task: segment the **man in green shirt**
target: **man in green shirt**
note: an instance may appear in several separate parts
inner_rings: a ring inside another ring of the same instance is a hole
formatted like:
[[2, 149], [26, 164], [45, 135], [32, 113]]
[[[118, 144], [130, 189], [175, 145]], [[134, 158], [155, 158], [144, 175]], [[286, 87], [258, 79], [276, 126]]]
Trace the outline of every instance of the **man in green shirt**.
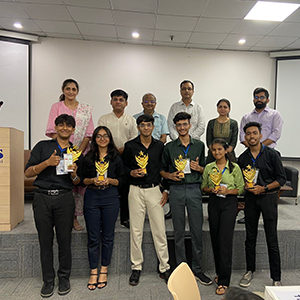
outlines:
[[167, 179], [170, 186], [169, 202], [172, 213], [172, 218], [174, 230], [176, 263], [187, 262], [185, 250], [185, 207], [187, 208], [192, 244], [192, 252], [193, 256], [192, 263], [192, 268], [196, 278], [204, 285], [210, 285], [213, 281], [202, 272], [201, 262], [202, 254], [202, 225], [203, 221], [202, 198], [200, 187], [205, 163], [204, 152], [204, 146], [203, 142], [194, 139], [190, 137], [189, 132], [191, 125], [190, 123], [191, 115], [185, 112], [178, 112], [173, 119], [179, 137], [165, 146], [162, 162], [161, 172], [160, 173], [163, 178]]

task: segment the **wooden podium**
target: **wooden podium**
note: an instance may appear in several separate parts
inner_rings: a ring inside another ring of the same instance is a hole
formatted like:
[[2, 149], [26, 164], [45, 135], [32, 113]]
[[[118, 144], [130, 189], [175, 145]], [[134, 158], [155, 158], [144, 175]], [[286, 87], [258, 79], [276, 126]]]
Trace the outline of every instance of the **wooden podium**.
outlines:
[[12, 128], [8, 128], [0, 127], [0, 231], [8, 231], [13, 229], [16, 225], [24, 220], [24, 135], [22, 131]]

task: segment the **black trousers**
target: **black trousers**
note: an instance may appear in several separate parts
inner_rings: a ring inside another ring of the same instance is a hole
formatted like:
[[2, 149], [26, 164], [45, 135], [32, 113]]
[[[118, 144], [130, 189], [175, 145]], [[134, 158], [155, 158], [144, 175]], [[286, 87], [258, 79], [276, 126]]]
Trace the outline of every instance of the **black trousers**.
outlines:
[[219, 197], [215, 195], [210, 195], [208, 206], [209, 223], [210, 229], [210, 233], [214, 257], [215, 263], [216, 273], [219, 277], [218, 278], [218, 284], [221, 285], [229, 286], [230, 282], [232, 266], [232, 253], [233, 237], [236, 217], [237, 209], [238, 204], [237, 197], [233, 195], [227, 195], [226, 198]]
[[126, 182], [118, 189], [120, 198], [120, 220], [121, 224], [126, 221], [129, 220], [129, 215], [128, 200], [129, 188], [129, 184], [130, 183]]
[[87, 188], [84, 198], [84, 214], [88, 236], [88, 252], [90, 268], [93, 269], [98, 268], [99, 257], [100, 253], [100, 240], [102, 244], [101, 249], [101, 266], [108, 266], [110, 263], [112, 254], [114, 237], [115, 225], [119, 211], [119, 201], [118, 192], [116, 187], [111, 187], [104, 190], [98, 190]]
[[59, 258], [59, 268], [57, 274], [60, 279], [69, 279], [71, 271], [71, 264], [72, 260], [71, 253], [71, 232], [73, 227], [73, 223], [75, 207], [74, 199], [71, 191], [66, 193], [55, 196], [50, 196], [36, 192], [34, 197], [33, 204], [34, 218], [39, 240], [43, 282], [52, 282], [55, 278], [55, 271], [53, 265], [53, 246], [54, 232], [53, 228], [55, 227], [56, 236], [57, 238]]
[[256, 252], [256, 244], [258, 229], [258, 224], [261, 211], [262, 212], [264, 227], [268, 250], [271, 278], [275, 281], [281, 281], [281, 272], [280, 257], [277, 234], [278, 210], [277, 205], [278, 193], [266, 195], [254, 195], [248, 191], [245, 196], [245, 204], [246, 238], [245, 245], [246, 251], [247, 271], [255, 272]]

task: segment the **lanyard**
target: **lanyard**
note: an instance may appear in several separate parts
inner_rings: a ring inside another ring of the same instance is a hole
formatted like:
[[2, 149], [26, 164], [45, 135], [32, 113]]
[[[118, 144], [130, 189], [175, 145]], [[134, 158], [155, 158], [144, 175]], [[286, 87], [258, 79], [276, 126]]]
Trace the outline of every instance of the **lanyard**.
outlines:
[[67, 149], [67, 147], [63, 149], [61, 147], [58, 143], [56, 140], [56, 144], [57, 143], [59, 149], [61, 152], [61, 156], [62, 158], [63, 154]]
[[185, 154], [185, 158], [187, 158], [187, 155], [189, 150], [190, 144], [189, 144], [186, 149], [185, 151], [183, 146], [181, 146], [184, 153]]
[[222, 171], [222, 176], [224, 172], [225, 172], [226, 168], [227, 167], [224, 167], [224, 169]]
[[[263, 151], [261, 151], [256, 158], [255, 160], [252, 156], [251, 158], [253, 163], [253, 167], [255, 167], [255, 164], [258, 158], [261, 156], [262, 152]], [[263, 146], [262, 148], [264, 151], [265, 145], [261, 145]]]

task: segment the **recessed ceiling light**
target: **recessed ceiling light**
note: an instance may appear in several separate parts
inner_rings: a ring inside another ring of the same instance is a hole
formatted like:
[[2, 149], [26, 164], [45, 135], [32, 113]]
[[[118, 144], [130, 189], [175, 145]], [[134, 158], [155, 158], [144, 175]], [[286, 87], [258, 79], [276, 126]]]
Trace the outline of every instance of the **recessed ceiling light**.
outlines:
[[139, 38], [139, 33], [137, 32], [133, 32], [132, 35], [133, 38]]
[[241, 39], [237, 42], [240, 44], [243, 44], [247, 41], [245, 39]]
[[274, 21], [282, 21], [284, 20], [296, 10], [299, 8], [300, 4], [292, 3], [269, 2], [262, 1], [258, 1], [249, 12], [244, 19], [249, 20], [253, 20]]
[[20, 29], [24, 27], [19, 23], [14, 23], [14, 27], [15, 27]]

